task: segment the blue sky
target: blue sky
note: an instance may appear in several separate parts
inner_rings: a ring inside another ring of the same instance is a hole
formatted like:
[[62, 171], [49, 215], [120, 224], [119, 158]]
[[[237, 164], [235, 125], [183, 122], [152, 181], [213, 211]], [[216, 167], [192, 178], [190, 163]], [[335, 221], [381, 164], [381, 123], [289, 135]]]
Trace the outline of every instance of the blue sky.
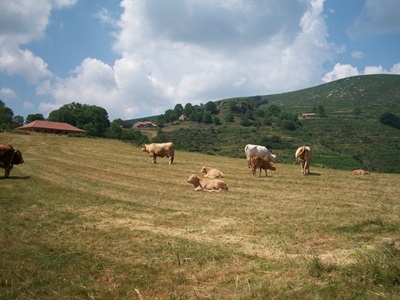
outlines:
[[139, 118], [162, 113], [178, 104], [199, 104], [224, 98], [281, 93], [314, 86], [348, 76], [372, 74], [400, 74], [400, 6], [398, 0], [230, 0], [223, 1], [207, 0], [36, 0], [0, 1], [0, 99], [18, 115], [25, 117], [29, 114], [42, 113], [46, 118], [50, 112], [72, 102], [101, 106], [107, 110], [110, 120]]

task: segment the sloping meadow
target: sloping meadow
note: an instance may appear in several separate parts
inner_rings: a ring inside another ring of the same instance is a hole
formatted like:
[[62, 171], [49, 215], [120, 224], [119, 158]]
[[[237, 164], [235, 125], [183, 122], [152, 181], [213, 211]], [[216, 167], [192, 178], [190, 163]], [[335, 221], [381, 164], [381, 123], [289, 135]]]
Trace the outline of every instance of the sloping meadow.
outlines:
[[[277, 171], [268, 171], [268, 177], [253, 177], [245, 159], [232, 158], [176, 151], [174, 163], [168, 166], [168, 158], [159, 158], [154, 166], [148, 156], [136, 145], [111, 140], [78, 138], [60, 136], [1, 134], [0, 141], [9, 144], [22, 151], [25, 163], [12, 168], [10, 179], [0, 179], [0, 224], [1, 228], [0, 299], [256, 299], [377, 298], [396, 299], [400, 292], [400, 198], [400, 175], [374, 173], [364, 176], [352, 176], [351, 172], [311, 167], [311, 175], [301, 177], [299, 164], [277, 164]], [[196, 192], [186, 181], [191, 174], [202, 176], [200, 169], [204, 165], [216, 168], [223, 172], [230, 191], [218, 193]]]

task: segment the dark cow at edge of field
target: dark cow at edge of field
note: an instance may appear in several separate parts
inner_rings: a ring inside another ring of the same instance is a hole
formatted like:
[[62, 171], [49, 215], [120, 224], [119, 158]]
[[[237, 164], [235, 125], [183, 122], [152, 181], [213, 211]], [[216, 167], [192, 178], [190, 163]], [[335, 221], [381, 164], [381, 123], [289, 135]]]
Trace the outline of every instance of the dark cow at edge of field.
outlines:
[[9, 176], [10, 172], [14, 165], [22, 164], [24, 161], [22, 155], [22, 154], [19, 150], [15, 150], [11, 145], [1, 144], [0, 145], [0, 167], [5, 169], [5, 173], [4, 178], [9, 178]]
[[362, 169], [356, 169], [358, 170], [353, 170], [352, 173], [352, 175], [367, 175], [371, 174], [369, 172]]
[[312, 152], [310, 147], [308, 146], [300, 146], [296, 151], [295, 156], [296, 160], [300, 163], [301, 167], [301, 174], [303, 175], [310, 174], [310, 164], [312, 160]]
[[275, 171], [276, 169], [275, 165], [268, 162], [268, 160], [262, 157], [258, 156], [253, 156], [251, 159], [252, 173], [254, 177], [256, 175], [256, 171], [259, 167], [260, 171], [259, 176], [260, 178], [262, 170], [265, 170], [266, 176], [267, 177], [268, 177], [267, 173], [267, 169]]
[[203, 191], [212, 192], [214, 191], [219, 192], [224, 191], [228, 191], [228, 186], [224, 181], [220, 180], [204, 178], [200, 178], [194, 174], [192, 174], [187, 181], [189, 183], [193, 184], [194, 188], [194, 191]]
[[206, 166], [203, 166], [200, 172], [205, 174], [204, 177], [209, 178], [220, 178], [224, 177], [224, 174], [220, 171], [218, 169], [214, 169]]
[[171, 141], [166, 143], [158, 143], [144, 144], [142, 147], [142, 151], [148, 153], [152, 160], [152, 163], [155, 164], [156, 162], [156, 157], [158, 156], [163, 158], [165, 156], [169, 158], [169, 164], [172, 164], [174, 159], [174, 145]]
[[276, 162], [277, 155], [272, 153], [264, 146], [248, 144], [245, 147], [245, 153], [248, 165], [248, 168], [251, 168], [251, 158], [254, 156], [259, 156], [264, 158], [271, 162], [277, 163]]

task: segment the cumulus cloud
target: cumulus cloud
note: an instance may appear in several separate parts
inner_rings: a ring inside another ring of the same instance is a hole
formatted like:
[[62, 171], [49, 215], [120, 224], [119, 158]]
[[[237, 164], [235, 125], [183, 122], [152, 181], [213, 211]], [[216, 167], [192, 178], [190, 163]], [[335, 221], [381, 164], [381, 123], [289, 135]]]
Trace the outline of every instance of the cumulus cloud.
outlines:
[[358, 38], [356, 37], [374, 34], [388, 34], [398, 32], [400, 32], [400, 6], [398, 0], [366, 0], [364, 6], [362, 13], [357, 17], [352, 25], [348, 30], [349, 35], [353, 38]]
[[[288, 0], [276, 1], [251, 1], [243, 0], [221, 1], [192, 1], [176, 0], [166, 1], [125, 0], [120, 3], [124, 11], [117, 22], [119, 29], [113, 49], [122, 56], [111, 66], [94, 59], [86, 59], [72, 73], [70, 77], [46, 81], [38, 89], [38, 93], [51, 96], [58, 105], [81, 99], [86, 103], [96, 104], [106, 108], [111, 117], [130, 118], [161, 113], [179, 103], [184, 104], [188, 102], [193, 104], [230, 97], [273, 93], [307, 87], [312, 83], [319, 81], [323, 62], [331, 58], [330, 48], [333, 46], [327, 42], [327, 32], [323, 17], [323, 0], [297, 1]], [[113, 24], [108, 11], [103, 10], [97, 17]], [[52, 109], [52, 102], [42, 103], [41, 110]]]
[[0, 96], [5, 99], [10, 99], [17, 98], [17, 95], [14, 90], [13, 90], [9, 88], [2, 88], [0, 91]]
[[381, 66], [366, 66], [363, 72], [359, 72], [357, 68], [351, 65], [347, 64], [342, 64], [338, 63], [334, 66], [333, 70], [325, 74], [326, 75], [322, 78], [323, 82], [329, 82], [340, 79], [348, 77], [360, 75], [383, 74], [400, 74], [400, 64], [395, 64], [389, 71], [385, 69]]
[[43, 78], [51, 76], [51, 72], [47, 68], [47, 64], [39, 57], [33, 54], [30, 50], [24, 49], [21, 46], [31, 41], [42, 38], [49, 21], [50, 12], [54, 8], [60, 8], [73, 5], [78, 0], [47, 0], [35, 1], [15, 0], [13, 1], [2, 1], [0, 7], [0, 70], [9, 75], [17, 75], [23, 77], [31, 83], [36, 84]]

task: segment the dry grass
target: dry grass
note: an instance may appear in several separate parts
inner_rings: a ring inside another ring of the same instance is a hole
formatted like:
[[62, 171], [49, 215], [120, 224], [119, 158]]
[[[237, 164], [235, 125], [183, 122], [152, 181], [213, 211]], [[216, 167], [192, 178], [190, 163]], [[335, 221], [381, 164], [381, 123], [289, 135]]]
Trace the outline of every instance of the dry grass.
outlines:
[[[0, 134], [0, 141], [11, 144], [22, 151], [26, 163], [13, 169], [9, 180], [0, 180], [1, 237], [0, 297], [6, 299], [139, 299], [139, 295], [144, 299], [266, 299], [377, 298], [396, 299], [399, 293], [400, 232], [400, 175], [374, 174], [367, 176], [352, 176], [351, 172], [316, 168], [311, 165], [312, 176], [300, 176], [300, 166], [279, 164], [275, 172], [269, 172], [269, 177], [253, 178], [245, 160], [176, 151], [175, 164], [169, 166], [167, 158], [158, 159], [158, 164], [152, 165], [149, 157], [136, 146], [118, 141], [73, 138], [54, 136]], [[223, 171], [230, 191], [219, 193], [194, 192], [186, 180], [193, 173], [200, 175], [203, 164]]]

